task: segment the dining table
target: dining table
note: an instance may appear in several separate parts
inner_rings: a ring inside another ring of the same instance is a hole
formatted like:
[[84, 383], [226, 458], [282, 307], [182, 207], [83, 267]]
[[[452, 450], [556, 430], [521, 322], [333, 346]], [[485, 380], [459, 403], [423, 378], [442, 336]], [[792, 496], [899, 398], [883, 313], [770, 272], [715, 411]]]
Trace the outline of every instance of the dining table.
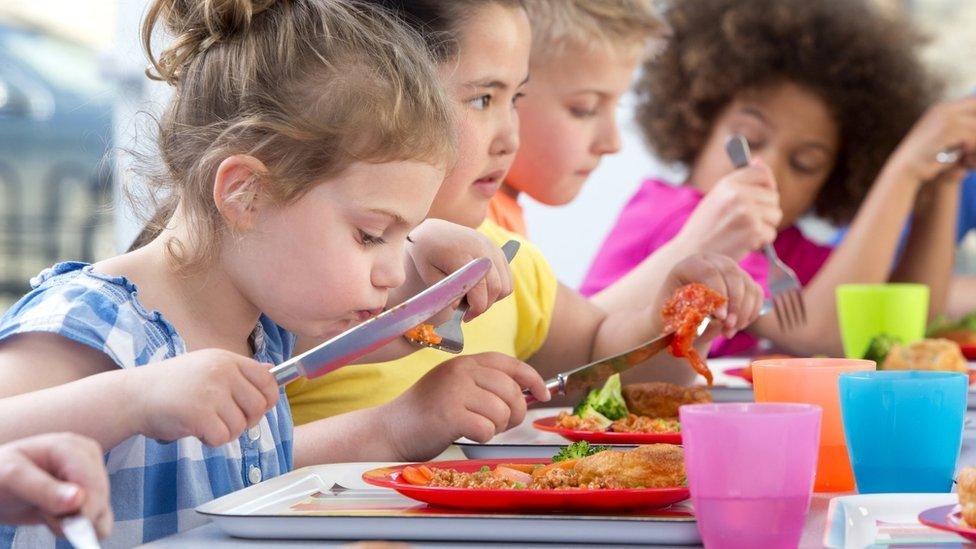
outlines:
[[[433, 542], [402, 541], [396, 540], [351, 542], [347, 540], [281, 540], [269, 539], [255, 540], [230, 537], [211, 522], [155, 541], [143, 546], [150, 549], [193, 548], [217, 549], [247, 547], [287, 548], [310, 547], [354, 547], [364, 549], [377, 549], [389, 547], [444, 548], [495, 547], [518, 548], [553, 548], [552, 544], [536, 543], [441, 541]], [[822, 548], [828, 517], [828, 506], [832, 498], [856, 492], [841, 493], [813, 493], [799, 548]], [[741, 380], [730, 379], [719, 367], [716, 372], [716, 381], [720, 388], [713, 392], [716, 401], [752, 401], [751, 386]], [[976, 406], [971, 402], [966, 418], [961, 450], [957, 468], [976, 464]], [[457, 446], [452, 446], [436, 459], [445, 460], [465, 459], [464, 455]], [[956, 547], [969, 547], [976, 548], [975, 544], [965, 544], [961, 537], [958, 543], [942, 543], [925, 546], [946, 549]], [[617, 548], [638, 547], [637, 545], [612, 545]], [[592, 542], [575, 546], [593, 548]], [[561, 542], [558, 547], [574, 547]], [[900, 547], [897, 545], [886, 545], [888, 549]], [[914, 549], [919, 549], [920, 545], [910, 545]], [[971, 391], [971, 401], [976, 393]]]

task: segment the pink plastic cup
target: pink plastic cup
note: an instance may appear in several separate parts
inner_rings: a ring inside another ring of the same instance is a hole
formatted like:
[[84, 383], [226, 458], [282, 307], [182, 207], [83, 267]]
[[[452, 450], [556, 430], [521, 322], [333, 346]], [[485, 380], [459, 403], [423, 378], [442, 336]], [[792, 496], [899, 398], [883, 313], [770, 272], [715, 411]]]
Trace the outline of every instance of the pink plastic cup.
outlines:
[[817, 405], [780, 403], [727, 403], [683, 406], [679, 409], [688, 481], [699, 529], [706, 548], [794, 548], [798, 545], [809, 506], [817, 463], [822, 409]]

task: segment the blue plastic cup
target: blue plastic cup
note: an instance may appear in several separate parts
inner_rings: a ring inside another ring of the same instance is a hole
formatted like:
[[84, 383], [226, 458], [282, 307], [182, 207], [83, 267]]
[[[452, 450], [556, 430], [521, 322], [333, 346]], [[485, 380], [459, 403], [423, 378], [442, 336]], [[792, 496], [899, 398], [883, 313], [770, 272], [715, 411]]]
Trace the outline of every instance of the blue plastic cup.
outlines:
[[929, 371], [866, 371], [841, 374], [839, 378], [840, 404], [846, 440], [857, 488], [860, 493], [939, 493], [951, 491], [956, 462], [960, 451], [964, 417], [967, 408], [968, 376], [964, 373]]

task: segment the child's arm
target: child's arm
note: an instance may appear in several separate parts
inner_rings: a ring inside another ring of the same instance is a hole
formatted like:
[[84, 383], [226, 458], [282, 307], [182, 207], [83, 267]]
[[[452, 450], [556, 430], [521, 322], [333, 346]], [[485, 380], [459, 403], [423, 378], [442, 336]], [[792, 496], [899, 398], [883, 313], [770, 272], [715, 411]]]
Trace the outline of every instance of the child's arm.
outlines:
[[[964, 174], [961, 167], [946, 168], [935, 160], [939, 151], [962, 144], [969, 150], [976, 149], [976, 97], [962, 100], [942, 103], [929, 109], [889, 158], [858, 211], [847, 235], [803, 292], [809, 322], [803, 329], [787, 332], [780, 330], [774, 318], [762, 318], [755, 326], [756, 333], [791, 351], [803, 354], [820, 353], [840, 354], [842, 349], [836, 315], [835, 288], [842, 283], [878, 283], [887, 281], [905, 221], [911, 213], [920, 190], [927, 184], [933, 189], [932, 203], [924, 209], [908, 244], [912, 247], [894, 276], [903, 280], [910, 276], [916, 281], [932, 285], [934, 310], [938, 312], [944, 305], [946, 289], [951, 272], [958, 183]], [[918, 263], [932, 261], [927, 266]]]
[[617, 281], [592, 297], [592, 301], [606, 311], [631, 309], [643, 303], [649, 288], [660, 288], [674, 267], [687, 258], [697, 253], [715, 253], [725, 255], [740, 262], [747, 254], [765, 244], [773, 242], [776, 237], [776, 228], [783, 214], [779, 208], [779, 197], [770, 169], [756, 158], [752, 165], [735, 170], [720, 180], [702, 199], [674, 237], [657, 249]]
[[919, 194], [905, 250], [891, 277], [892, 282], [909, 282], [927, 284], [930, 289], [930, 319], [947, 311], [955, 255], [955, 242], [959, 204], [959, 185], [962, 177], [950, 181], [929, 183]]
[[265, 412], [276, 404], [278, 397], [277, 385], [266, 364], [223, 350], [200, 350], [150, 365], [129, 369], [118, 369], [107, 356], [92, 348], [54, 334], [31, 333], [14, 336], [0, 345], [0, 430], [0, 443], [48, 432], [68, 431], [91, 437], [108, 450], [137, 433], [166, 441], [194, 435], [213, 447], [235, 440], [247, 427], [257, 424]]
[[526, 413], [526, 401], [521, 389], [526, 386], [539, 401], [546, 401], [550, 398], [542, 379], [530, 366], [514, 358], [497, 353], [484, 353], [459, 357], [446, 361], [428, 373], [398, 398], [385, 405], [356, 411], [302, 425], [295, 429], [295, 467], [330, 462], [366, 461], [421, 461], [434, 457], [461, 436], [484, 443], [495, 435], [521, 423]]
[[950, 318], [958, 319], [976, 311], [976, 276], [970, 275], [957, 275], [951, 279], [948, 299], [947, 314]]
[[59, 519], [64, 516], [77, 514], [87, 517], [93, 524], [100, 539], [110, 535], [113, 523], [113, 515], [109, 500], [109, 484], [103, 460], [102, 450], [95, 441], [70, 433], [55, 433], [35, 436], [0, 445], [0, 524], [34, 524], [46, 522], [56, 535], [63, 536], [58, 527]]
[[[762, 292], [758, 285], [728, 257], [718, 254], [696, 254], [678, 263], [660, 286], [645, 291], [642, 308], [630, 307], [607, 313], [568, 288], [560, 287], [548, 336], [542, 348], [529, 361], [546, 378], [580, 365], [625, 351], [660, 335], [663, 331], [661, 312], [664, 302], [680, 286], [694, 282], [704, 283], [728, 298], [728, 304], [712, 315], [719, 320], [719, 328], [727, 335], [731, 335], [749, 325], [757, 316], [762, 304]], [[689, 384], [696, 376], [685, 360], [672, 357], [668, 352], [661, 352], [646, 365], [632, 370], [631, 378]], [[714, 329], [697, 340], [696, 346], [703, 354], [719, 330]]]

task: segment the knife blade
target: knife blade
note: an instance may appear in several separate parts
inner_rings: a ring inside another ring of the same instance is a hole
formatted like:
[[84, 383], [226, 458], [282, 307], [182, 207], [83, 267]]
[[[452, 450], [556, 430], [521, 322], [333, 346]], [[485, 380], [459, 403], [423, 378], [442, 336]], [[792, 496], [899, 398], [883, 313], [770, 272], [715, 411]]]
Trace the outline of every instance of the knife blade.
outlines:
[[[558, 374], [546, 382], [546, 386], [553, 395], [570, 393], [588, 389], [601, 384], [614, 374], [623, 372], [647, 360], [654, 355], [670, 346], [675, 334], [674, 332], [668, 332], [639, 346], [622, 353], [596, 361], [572, 370]], [[710, 322], [710, 317], [706, 317], [698, 326], [696, 330], [696, 336], [700, 336], [707, 328]], [[535, 399], [526, 390], [525, 394], [528, 404], [535, 403]]]
[[492, 262], [487, 258], [482, 257], [471, 261], [440, 281], [400, 304], [342, 333], [310, 350], [273, 367], [271, 371], [280, 386], [300, 377], [311, 379], [328, 373], [386, 344], [460, 299], [489, 272]]

